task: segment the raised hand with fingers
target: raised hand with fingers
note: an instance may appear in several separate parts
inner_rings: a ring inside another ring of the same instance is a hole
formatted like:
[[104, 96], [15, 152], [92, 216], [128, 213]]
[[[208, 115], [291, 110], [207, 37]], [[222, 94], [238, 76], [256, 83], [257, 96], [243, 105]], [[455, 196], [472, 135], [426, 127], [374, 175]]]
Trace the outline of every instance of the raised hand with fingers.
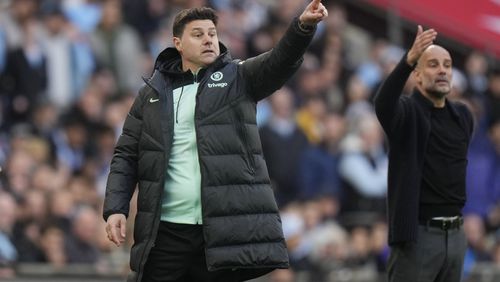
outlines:
[[324, 5], [321, 2], [321, 0], [313, 0], [308, 5], [300, 16], [299, 19], [301, 24], [308, 26], [314, 26], [328, 16], [328, 12]]
[[422, 25], [418, 25], [417, 35], [413, 44], [407, 55], [407, 62], [410, 66], [414, 66], [418, 61], [418, 60], [422, 54], [426, 49], [428, 47], [433, 44], [434, 40], [436, 39], [437, 33], [434, 29], [430, 29], [423, 31]]

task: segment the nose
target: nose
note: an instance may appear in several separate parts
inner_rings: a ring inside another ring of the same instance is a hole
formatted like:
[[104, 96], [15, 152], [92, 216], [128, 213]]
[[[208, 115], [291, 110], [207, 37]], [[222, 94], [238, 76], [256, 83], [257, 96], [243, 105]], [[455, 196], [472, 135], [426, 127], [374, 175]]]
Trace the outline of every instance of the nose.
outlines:
[[203, 40], [203, 44], [206, 45], [210, 45], [214, 42], [211, 41], [213, 40], [211, 36], [207, 34], [205, 36], [204, 34]]
[[440, 65], [438, 70], [439, 74], [445, 74], [447, 73], [447, 69], [448, 69], [446, 66], [442, 65]]

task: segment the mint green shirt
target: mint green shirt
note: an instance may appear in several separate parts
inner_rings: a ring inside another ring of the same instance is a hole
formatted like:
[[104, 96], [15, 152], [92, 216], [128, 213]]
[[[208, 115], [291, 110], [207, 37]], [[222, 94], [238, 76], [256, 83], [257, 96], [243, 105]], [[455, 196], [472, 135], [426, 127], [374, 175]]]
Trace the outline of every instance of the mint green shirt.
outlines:
[[166, 180], [164, 186], [164, 195], [162, 201], [161, 220], [175, 223], [188, 224], [202, 224], [201, 199], [201, 175], [197, 148], [194, 118], [198, 83], [194, 83], [173, 90], [174, 113], [174, 129], [172, 149], [166, 173]]

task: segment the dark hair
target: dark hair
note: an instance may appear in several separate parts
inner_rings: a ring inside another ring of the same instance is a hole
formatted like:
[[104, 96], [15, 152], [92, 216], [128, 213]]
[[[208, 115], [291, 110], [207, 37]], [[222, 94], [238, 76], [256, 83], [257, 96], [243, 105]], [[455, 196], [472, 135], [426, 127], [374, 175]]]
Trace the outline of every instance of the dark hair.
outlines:
[[213, 9], [205, 7], [201, 7], [197, 8], [184, 9], [175, 16], [173, 27], [173, 36], [180, 37], [182, 34], [186, 25], [187, 24], [195, 20], [211, 20], [215, 26], [217, 25], [218, 17]]

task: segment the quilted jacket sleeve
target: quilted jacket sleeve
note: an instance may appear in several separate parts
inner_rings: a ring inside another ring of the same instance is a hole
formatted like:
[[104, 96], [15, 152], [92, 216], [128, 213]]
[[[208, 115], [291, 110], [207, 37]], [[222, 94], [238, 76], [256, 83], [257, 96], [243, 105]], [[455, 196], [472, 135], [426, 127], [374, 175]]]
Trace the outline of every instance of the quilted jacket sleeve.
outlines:
[[103, 212], [103, 217], [105, 221], [111, 214], [121, 213], [128, 217], [129, 209], [129, 203], [137, 183], [138, 144], [142, 126], [142, 95], [138, 95], [125, 121], [122, 132], [117, 143], [111, 163], [110, 171], [107, 182]]
[[275, 47], [269, 51], [241, 62], [241, 73], [248, 87], [248, 91], [253, 97], [255, 101], [263, 99], [282, 87], [285, 82], [295, 73], [300, 66], [303, 60], [303, 56], [314, 35], [314, 30], [307, 32], [302, 31], [299, 27], [299, 22], [296, 17], [282, 38]]

